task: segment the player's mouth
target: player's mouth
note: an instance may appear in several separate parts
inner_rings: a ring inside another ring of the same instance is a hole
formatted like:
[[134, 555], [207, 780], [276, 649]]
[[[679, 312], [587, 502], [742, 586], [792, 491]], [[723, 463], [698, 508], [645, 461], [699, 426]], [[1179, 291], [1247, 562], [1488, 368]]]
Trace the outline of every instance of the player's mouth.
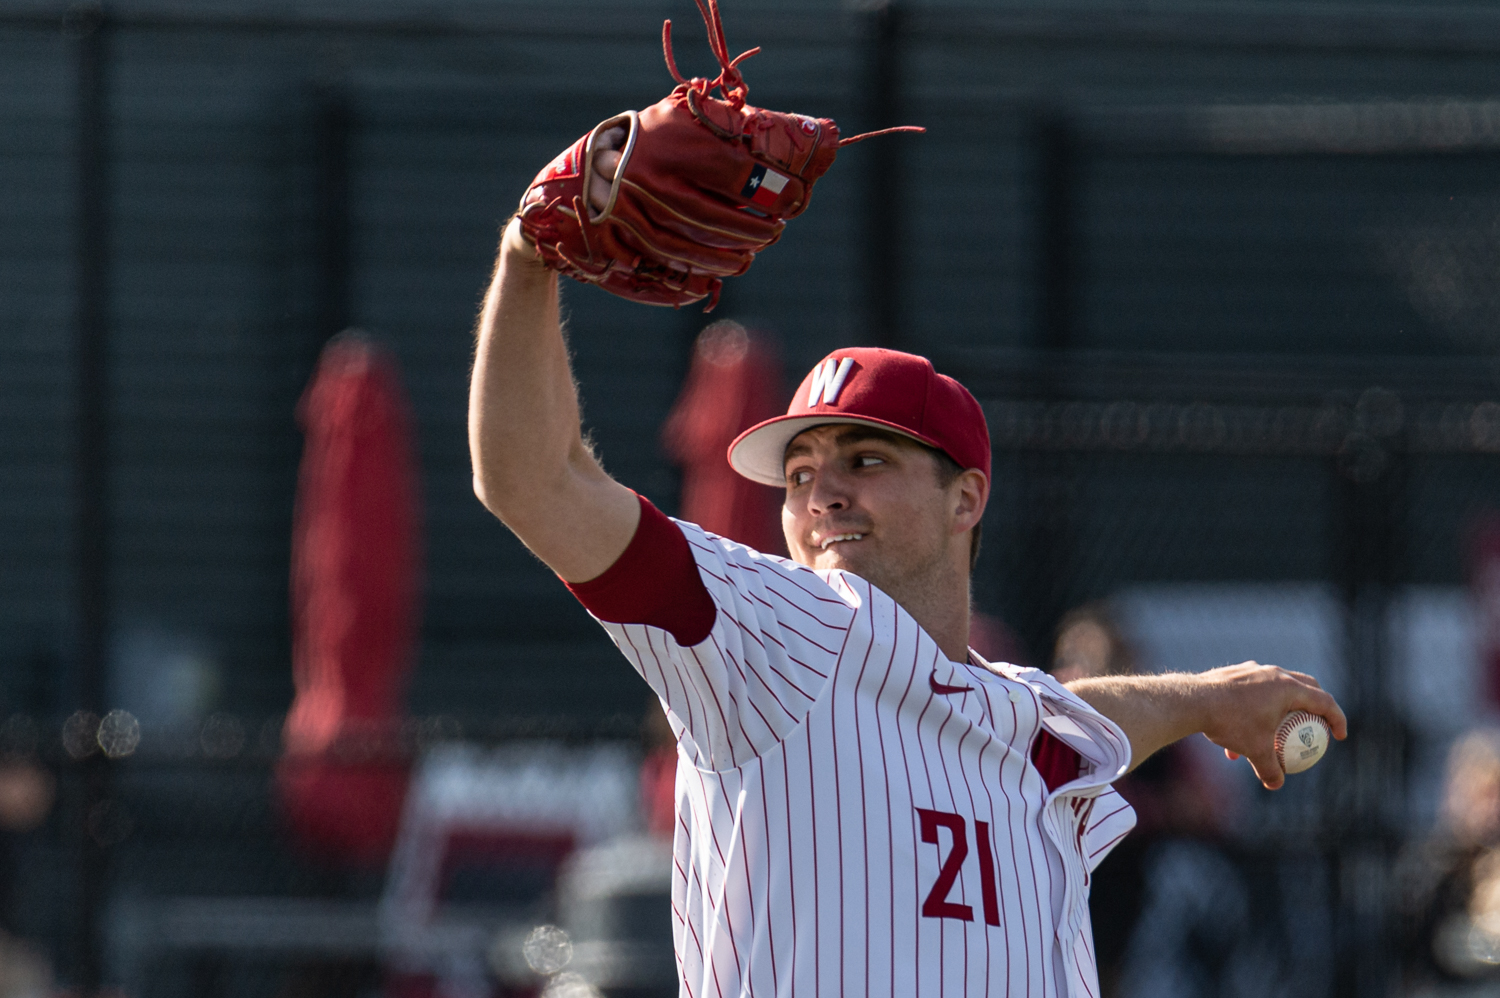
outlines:
[[838, 543], [861, 541], [867, 534], [850, 532], [830, 535], [824, 538], [819, 544], [820, 549], [824, 551], [828, 550], [831, 545]]

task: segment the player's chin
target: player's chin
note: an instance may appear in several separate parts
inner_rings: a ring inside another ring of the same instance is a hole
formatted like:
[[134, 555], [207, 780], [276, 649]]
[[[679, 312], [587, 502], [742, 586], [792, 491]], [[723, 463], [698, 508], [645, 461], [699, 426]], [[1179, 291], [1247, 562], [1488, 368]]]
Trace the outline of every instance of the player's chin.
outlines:
[[862, 540], [856, 541], [836, 542], [820, 552], [815, 560], [816, 567], [820, 569], [849, 571], [858, 574], [863, 574], [860, 570], [860, 565], [866, 561], [870, 550], [865, 546], [870, 542]]

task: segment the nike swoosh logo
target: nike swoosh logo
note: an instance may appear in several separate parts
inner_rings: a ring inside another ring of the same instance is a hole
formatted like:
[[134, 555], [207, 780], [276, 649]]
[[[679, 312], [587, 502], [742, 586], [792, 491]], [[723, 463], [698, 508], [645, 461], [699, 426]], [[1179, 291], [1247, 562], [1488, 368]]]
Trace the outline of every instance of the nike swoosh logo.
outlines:
[[944, 695], [948, 695], [974, 691], [974, 687], [964, 686], [952, 686], [944, 684], [938, 682], [934, 673], [929, 673], [929, 684], [931, 689], [935, 694]]

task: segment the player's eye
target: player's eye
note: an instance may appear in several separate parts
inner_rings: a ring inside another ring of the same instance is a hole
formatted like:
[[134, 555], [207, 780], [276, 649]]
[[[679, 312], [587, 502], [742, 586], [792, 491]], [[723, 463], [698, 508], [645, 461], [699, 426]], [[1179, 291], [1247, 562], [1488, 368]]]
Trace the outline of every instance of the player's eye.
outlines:
[[853, 463], [855, 468], [867, 467], [884, 464], [885, 460], [881, 456], [870, 454], [863, 454], [855, 457]]
[[812, 475], [810, 471], [806, 469], [800, 469], [788, 472], [787, 477], [788, 485], [793, 487], [804, 485], [811, 481]]

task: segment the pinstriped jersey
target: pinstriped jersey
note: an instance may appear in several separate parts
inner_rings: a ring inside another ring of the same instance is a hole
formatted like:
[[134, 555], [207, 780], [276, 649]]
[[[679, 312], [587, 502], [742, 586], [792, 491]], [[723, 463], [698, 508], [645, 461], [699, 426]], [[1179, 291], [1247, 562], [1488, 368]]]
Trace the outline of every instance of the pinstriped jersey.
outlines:
[[[981, 660], [953, 663], [899, 605], [864, 580], [844, 571], [817, 571], [745, 548], [686, 523], [674, 524], [643, 502], [643, 519], [632, 548], [686, 543], [691, 559], [675, 569], [628, 551], [600, 582], [571, 587], [660, 697], [679, 740], [672, 913], [683, 995], [690, 997], [849, 995], [930, 996], [1026, 995], [1096, 998], [1098, 989], [1087, 903], [1090, 872], [1134, 824], [1134, 813], [1109, 784], [1129, 767], [1129, 745], [1119, 728], [1039, 671]], [[1032, 760], [1032, 749], [1044, 731], [1079, 754], [1078, 776], [1052, 790]], [[610, 612], [604, 589], [620, 592], [664, 589], [656, 611]], [[702, 601], [701, 627], [672, 617], [694, 599]]]

